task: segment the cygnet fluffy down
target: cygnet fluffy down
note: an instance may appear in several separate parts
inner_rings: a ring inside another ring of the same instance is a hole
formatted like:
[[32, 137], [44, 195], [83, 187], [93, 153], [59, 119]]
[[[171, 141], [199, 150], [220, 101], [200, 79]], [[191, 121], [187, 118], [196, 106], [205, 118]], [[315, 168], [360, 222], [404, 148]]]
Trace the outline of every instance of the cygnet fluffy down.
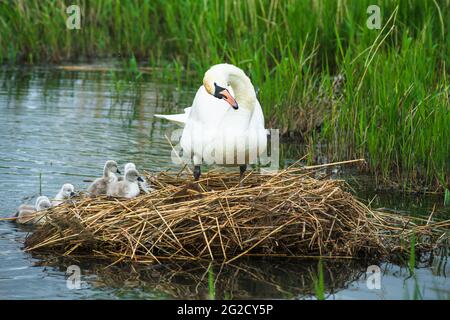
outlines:
[[138, 171], [134, 169], [129, 169], [125, 174], [124, 180], [112, 183], [108, 189], [108, 195], [111, 196], [118, 197], [133, 198], [139, 195], [140, 191], [139, 187], [138, 182], [143, 181], [143, 180], [139, 175]]
[[116, 182], [117, 178], [116, 173], [120, 173], [116, 162], [112, 160], [108, 160], [104, 166], [103, 175], [101, 178], [97, 178], [88, 188], [87, 190], [90, 194], [94, 196], [99, 195], [103, 195], [107, 193], [108, 187], [111, 184]]

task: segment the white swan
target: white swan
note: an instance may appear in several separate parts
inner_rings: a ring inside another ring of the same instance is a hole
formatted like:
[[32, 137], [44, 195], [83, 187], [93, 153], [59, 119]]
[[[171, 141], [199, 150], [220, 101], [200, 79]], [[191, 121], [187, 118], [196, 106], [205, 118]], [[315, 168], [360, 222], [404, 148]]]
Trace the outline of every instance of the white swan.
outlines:
[[113, 182], [108, 188], [107, 195], [112, 196], [118, 197], [133, 198], [140, 194], [140, 190], [138, 182], [143, 181], [143, 180], [139, 175], [138, 171], [134, 169], [129, 169], [125, 174], [124, 180], [120, 181]]
[[98, 178], [88, 187], [87, 191], [92, 195], [102, 195], [106, 194], [109, 184], [116, 182], [118, 178], [115, 174], [118, 173], [120, 174], [117, 163], [112, 160], [107, 160], [104, 166], [102, 178]]
[[240, 68], [229, 64], [219, 64], [210, 68], [204, 75], [203, 84], [197, 92], [191, 107], [184, 110], [185, 114], [171, 115], [154, 115], [157, 117], [166, 119], [184, 125], [180, 145], [183, 150], [183, 157], [192, 158], [194, 165], [194, 179], [198, 180], [200, 173], [200, 164], [204, 161], [208, 164], [212, 163], [230, 165], [240, 165], [241, 179], [246, 169], [246, 165], [255, 163], [258, 157], [266, 150], [267, 142], [267, 131], [264, 127], [264, 116], [253, 86], [250, 80]]
[[52, 201], [52, 206], [56, 206], [60, 204], [65, 200], [75, 195], [74, 191], [74, 187], [72, 184], [68, 183], [67, 183], [63, 185], [57, 194]]
[[19, 224], [40, 224], [46, 221], [43, 215], [38, 215], [37, 212], [42, 210], [46, 210], [52, 206], [50, 201], [48, 197], [44, 196], [41, 196], [36, 199], [35, 206], [33, 207], [29, 205], [23, 205], [19, 206], [18, 212], [16, 214], [17, 219], [15, 221]]

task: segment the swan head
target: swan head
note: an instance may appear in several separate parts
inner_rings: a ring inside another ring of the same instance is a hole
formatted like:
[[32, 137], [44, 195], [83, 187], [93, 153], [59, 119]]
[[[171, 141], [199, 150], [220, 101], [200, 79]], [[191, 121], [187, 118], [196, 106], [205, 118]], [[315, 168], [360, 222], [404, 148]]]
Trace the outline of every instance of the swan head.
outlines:
[[73, 184], [67, 183], [63, 185], [60, 191], [60, 193], [63, 197], [64, 198], [69, 198], [75, 195], [74, 188]]
[[134, 182], [138, 181], [143, 182], [144, 180], [140, 176], [137, 170], [133, 169], [129, 169], [131, 170], [126, 171], [125, 176], [125, 180], [129, 182]]
[[104, 167], [104, 172], [107, 173], [111, 172], [112, 173], [119, 173], [120, 175], [120, 172], [117, 165], [116, 161], [112, 160], [107, 160]]
[[136, 168], [135, 164], [130, 162], [131, 163], [126, 163], [124, 167], [124, 171], [125, 173], [129, 170], [133, 169], [136, 170]]
[[51, 207], [52, 206], [50, 201], [48, 197], [44, 196], [41, 196], [37, 198], [36, 203], [36, 210], [38, 211], [45, 210]]
[[208, 93], [216, 98], [225, 100], [233, 109], [237, 110], [239, 107], [234, 95], [226, 68], [227, 64], [222, 64], [220, 65], [216, 65], [210, 68], [204, 75], [203, 84], [205, 88]]

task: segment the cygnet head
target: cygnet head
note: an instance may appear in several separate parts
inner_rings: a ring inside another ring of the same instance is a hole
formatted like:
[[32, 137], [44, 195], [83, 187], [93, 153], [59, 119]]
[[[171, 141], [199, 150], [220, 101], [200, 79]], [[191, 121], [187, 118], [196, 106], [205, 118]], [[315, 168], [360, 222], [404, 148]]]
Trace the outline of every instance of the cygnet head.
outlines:
[[131, 163], [126, 163], [124, 167], [124, 170], [125, 174], [128, 170], [132, 170], [130, 169], [136, 170], [136, 168], [135, 164], [130, 162]]
[[60, 191], [60, 193], [65, 199], [68, 198], [73, 197], [75, 194], [74, 190], [74, 186], [72, 184], [68, 183], [67, 183], [63, 185]]
[[233, 68], [238, 69], [238, 68], [228, 64], [219, 64], [210, 68], [204, 75], [203, 84], [207, 92], [216, 98], [225, 100], [233, 109], [237, 110], [239, 107], [235, 99], [234, 93], [230, 81], [230, 72]]
[[107, 160], [104, 167], [104, 172], [110, 172], [116, 174], [114, 173], [119, 173], [120, 175], [120, 172], [117, 165], [116, 161], [112, 160]]
[[129, 169], [125, 174], [125, 180], [129, 182], [134, 182], [139, 181], [143, 182], [144, 180], [139, 175], [138, 171], [134, 169]]
[[35, 203], [35, 207], [37, 207], [40, 202], [41, 201], [45, 199], [48, 199], [48, 197], [44, 196], [39, 196], [38, 198], [37, 196]]
[[38, 211], [45, 210], [51, 207], [52, 206], [50, 201], [48, 197], [44, 196], [41, 196], [37, 198], [36, 203], [36, 210]]

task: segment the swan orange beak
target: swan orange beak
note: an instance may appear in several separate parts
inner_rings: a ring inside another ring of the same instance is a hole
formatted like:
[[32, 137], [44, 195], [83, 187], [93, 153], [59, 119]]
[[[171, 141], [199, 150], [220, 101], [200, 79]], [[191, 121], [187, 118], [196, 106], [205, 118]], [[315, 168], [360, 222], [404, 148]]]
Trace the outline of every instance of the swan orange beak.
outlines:
[[232, 108], [236, 110], [239, 108], [237, 103], [235, 99], [230, 93], [227, 89], [225, 89], [219, 92], [222, 97]]

